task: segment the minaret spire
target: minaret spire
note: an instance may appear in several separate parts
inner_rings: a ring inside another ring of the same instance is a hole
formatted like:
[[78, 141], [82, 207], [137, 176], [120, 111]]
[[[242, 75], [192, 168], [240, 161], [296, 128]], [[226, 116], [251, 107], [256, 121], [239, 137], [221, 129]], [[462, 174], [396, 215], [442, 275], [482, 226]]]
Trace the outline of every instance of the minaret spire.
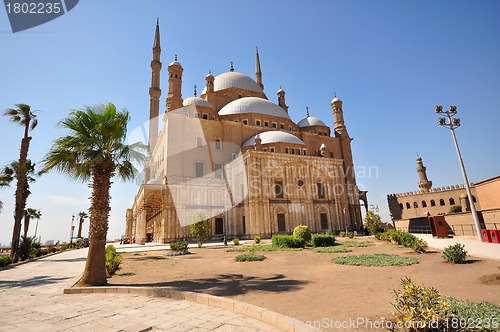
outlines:
[[256, 82], [264, 91], [264, 86], [262, 82], [262, 74], [261, 70], [260, 59], [258, 49], [258, 47], [256, 47], [256, 72], [255, 76], [256, 78]]
[[417, 155], [416, 162], [417, 167], [416, 169], [420, 180], [418, 184], [419, 188], [425, 191], [430, 191], [432, 187], [432, 181], [429, 181], [427, 177], [426, 171], [426, 167], [423, 165], [422, 158]]
[[[153, 48], [153, 58], [151, 62], [152, 77], [151, 81], [151, 85], [149, 89], [150, 101], [149, 131], [148, 145], [149, 147], [149, 154], [152, 154], [158, 138], [158, 127], [159, 105], [161, 93], [160, 84], [160, 73], [162, 66], [160, 59], [161, 50], [160, 43], [159, 18], [157, 18], [154, 41]], [[150, 176], [149, 169], [146, 169], [146, 181], [148, 181]]]

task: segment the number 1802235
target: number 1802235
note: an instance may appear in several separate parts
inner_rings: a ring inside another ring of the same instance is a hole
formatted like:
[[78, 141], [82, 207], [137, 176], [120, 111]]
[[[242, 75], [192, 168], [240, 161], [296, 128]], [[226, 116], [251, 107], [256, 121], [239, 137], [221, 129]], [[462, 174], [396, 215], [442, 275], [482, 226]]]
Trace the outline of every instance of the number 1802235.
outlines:
[[62, 12], [61, 3], [56, 2], [54, 3], [46, 3], [24, 2], [16, 2], [12, 3], [7, 3], [6, 5], [7, 13], [10, 14], [58, 14]]

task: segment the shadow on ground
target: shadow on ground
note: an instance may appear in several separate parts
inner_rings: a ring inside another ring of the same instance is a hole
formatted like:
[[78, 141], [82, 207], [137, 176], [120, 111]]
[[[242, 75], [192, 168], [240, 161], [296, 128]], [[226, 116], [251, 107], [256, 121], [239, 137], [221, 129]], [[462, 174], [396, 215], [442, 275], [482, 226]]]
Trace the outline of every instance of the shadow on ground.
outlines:
[[263, 278], [239, 274], [223, 274], [214, 278], [187, 280], [182, 280], [166, 282], [133, 284], [109, 284], [109, 286], [149, 287], [170, 287], [182, 291], [202, 292], [216, 296], [232, 296], [244, 294], [252, 292], [284, 292], [302, 289], [310, 281], [300, 280], [286, 279], [286, 276], [282, 274], [276, 274], [271, 277]]
[[38, 276], [22, 280], [0, 280], [0, 288], [4, 288], [27, 287], [31, 287], [40, 286], [58, 283], [65, 280], [71, 279], [71, 277], [58, 277], [58, 278], [46, 276]]

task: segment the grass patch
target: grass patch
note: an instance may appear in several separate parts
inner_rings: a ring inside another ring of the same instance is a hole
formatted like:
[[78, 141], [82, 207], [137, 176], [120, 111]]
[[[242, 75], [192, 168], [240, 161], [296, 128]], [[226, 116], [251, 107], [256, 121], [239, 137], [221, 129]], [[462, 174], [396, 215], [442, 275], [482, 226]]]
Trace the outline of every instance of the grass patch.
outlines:
[[236, 257], [236, 261], [239, 262], [258, 261], [263, 261], [266, 257], [263, 255], [244, 254], [242, 254], [237, 256]]
[[336, 264], [346, 265], [363, 266], [406, 266], [420, 263], [418, 259], [411, 257], [405, 257], [396, 255], [380, 254], [374, 254], [372, 255], [356, 255], [337, 257], [332, 259], [332, 262]]
[[[303, 249], [301, 248], [292, 248], [278, 247], [274, 247], [270, 244], [266, 244], [264, 245], [254, 245], [253, 247], [256, 252], [260, 252], [281, 251], [300, 251]], [[253, 246], [242, 246], [244, 247], [234, 248], [228, 249], [227, 252], [246, 252], [253, 248], [251, 247]]]
[[449, 307], [447, 309], [446, 315], [450, 320], [454, 318], [464, 321], [476, 322], [480, 324], [483, 322], [483, 326], [479, 326], [488, 330], [492, 327], [492, 322], [497, 322], [497, 328], [500, 321], [500, 306], [485, 302], [480, 302], [476, 303], [467, 301], [460, 300], [450, 297], [445, 297], [444, 300], [448, 303]]
[[374, 242], [368, 241], [342, 241], [344, 242], [339, 242], [339, 246], [340, 245], [350, 248], [353, 247], [367, 247], [374, 246], [375, 244]]
[[334, 245], [336, 246], [322, 247], [317, 247], [312, 249], [313, 252], [320, 253], [343, 253], [352, 252], [352, 249], [342, 245]]

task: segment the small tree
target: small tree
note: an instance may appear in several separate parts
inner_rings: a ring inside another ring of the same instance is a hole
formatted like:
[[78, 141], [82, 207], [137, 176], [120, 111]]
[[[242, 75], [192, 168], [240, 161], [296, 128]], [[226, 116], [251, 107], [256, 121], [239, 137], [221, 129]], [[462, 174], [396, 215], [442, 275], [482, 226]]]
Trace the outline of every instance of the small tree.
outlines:
[[198, 243], [198, 247], [201, 248], [203, 243], [207, 240], [211, 227], [210, 219], [209, 221], [205, 215], [202, 211], [198, 211], [193, 215], [190, 226], [190, 233], [196, 237]]
[[372, 234], [376, 234], [381, 221], [381, 217], [377, 214], [370, 210], [366, 213], [365, 220], [366, 226]]

